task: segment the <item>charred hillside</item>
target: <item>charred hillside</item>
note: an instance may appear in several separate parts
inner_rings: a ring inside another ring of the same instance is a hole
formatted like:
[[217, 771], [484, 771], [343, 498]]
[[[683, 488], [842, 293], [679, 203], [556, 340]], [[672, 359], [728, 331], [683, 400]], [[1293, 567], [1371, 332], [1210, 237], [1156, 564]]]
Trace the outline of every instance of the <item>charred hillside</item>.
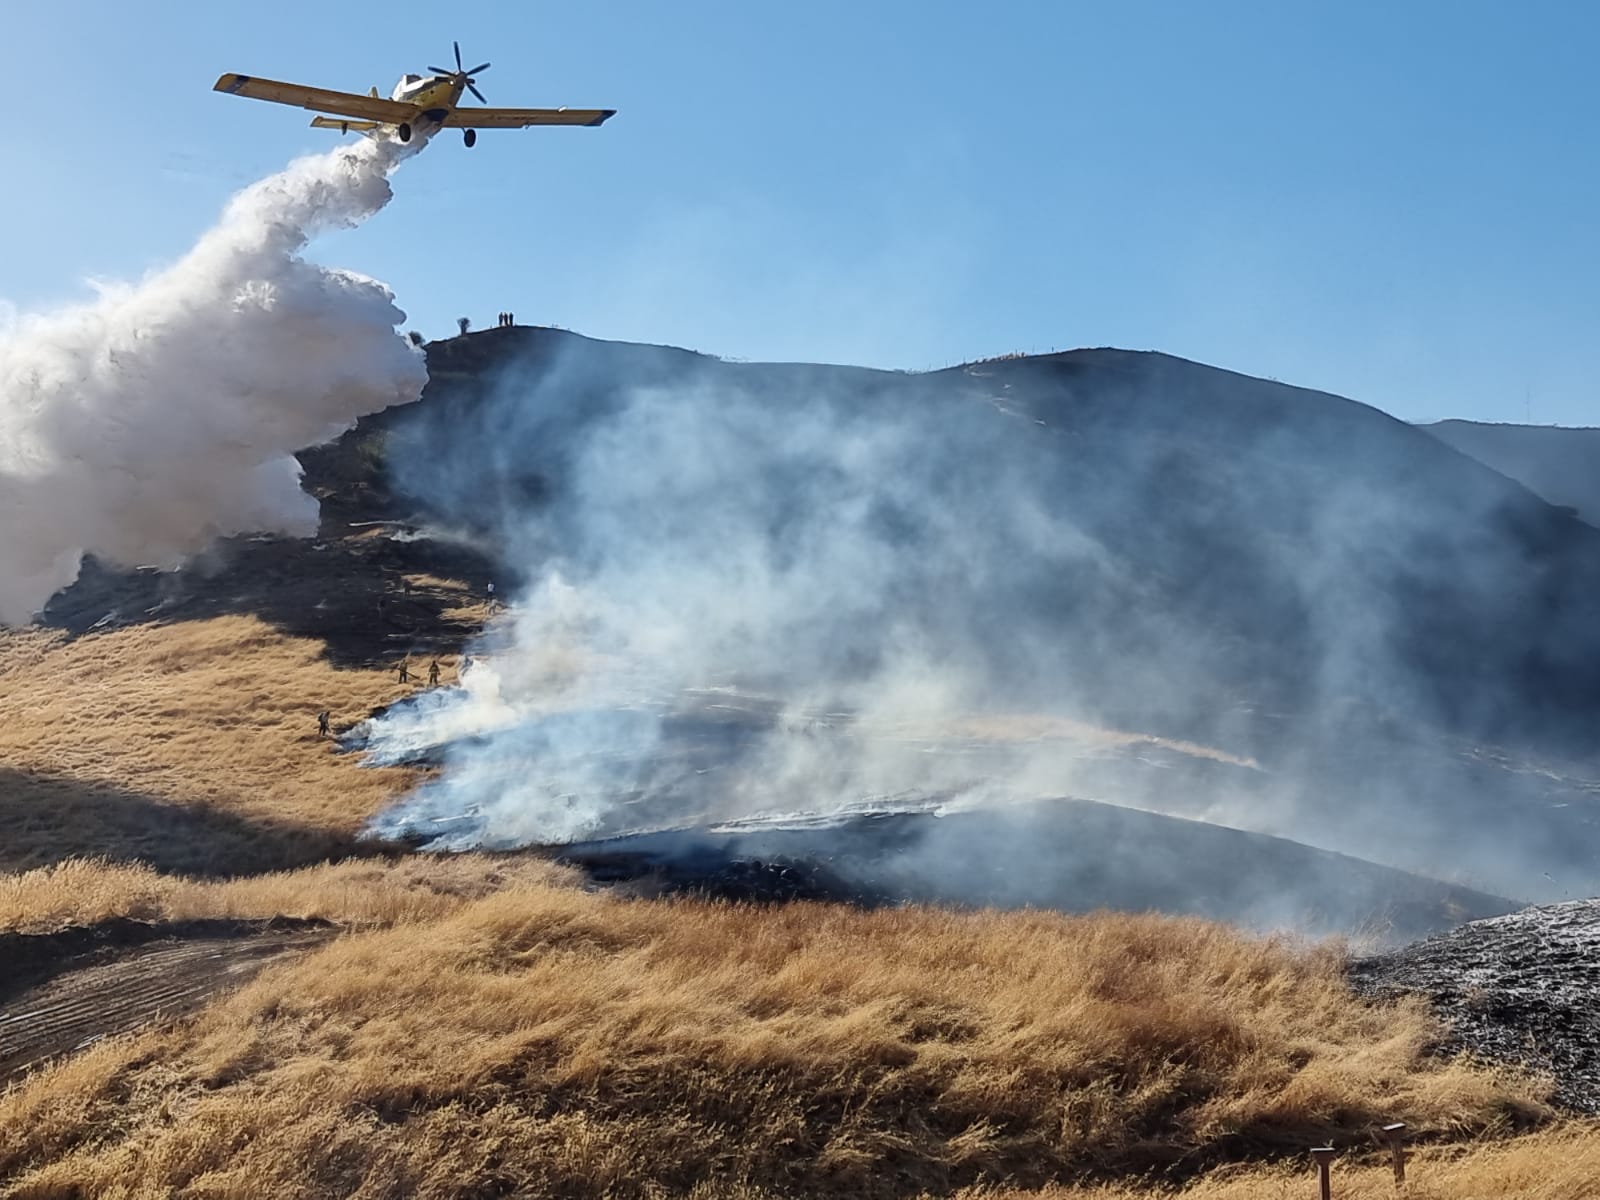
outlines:
[[1292, 929], [1311, 936], [1350, 935], [1385, 944], [1407, 942], [1479, 917], [1502, 915], [1515, 907], [1508, 901], [1281, 839], [1112, 805], [1056, 799], [1023, 806], [964, 810], [936, 816], [926, 812], [853, 813], [809, 822], [757, 821], [638, 834], [561, 846], [558, 861], [580, 867], [593, 879], [648, 894], [705, 894], [749, 903], [805, 899], [841, 900], [867, 906], [912, 903], [961, 908], [1146, 911], [1199, 916], [1260, 930]]
[[1352, 963], [1351, 978], [1361, 992], [1387, 999], [1404, 992], [1426, 995], [1449, 1029], [1439, 1048], [1447, 1053], [1465, 1052], [1546, 1073], [1557, 1082], [1556, 1098], [1567, 1107], [1591, 1115], [1600, 1114], [1600, 970], [1595, 951], [1600, 942], [1600, 903], [1591, 900], [1563, 903], [1472, 922], [1422, 942]]
[[[829, 366], [731, 363], [675, 349], [605, 343], [545, 328], [476, 332], [429, 346], [430, 382], [422, 404], [370, 417], [336, 445], [303, 454], [310, 487], [336, 519], [418, 516], [495, 539], [508, 567], [594, 554], [560, 510], [578, 456], [604, 438], [617, 415], [644, 397], [687, 392], [770, 425], [737, 435], [812, 438], [818, 430], [880, 444], [886, 488], [865, 518], [882, 545], [918, 556], [921, 568], [894, 582], [883, 599], [930, 636], [961, 647], [967, 662], [1009, 700], [1096, 696], [1097, 715], [1268, 750], [1278, 728], [1261, 713], [1436, 727], [1475, 738], [1543, 740], [1588, 726], [1600, 698], [1600, 533], [1428, 434], [1356, 402], [1150, 353], [1092, 350], [991, 362], [918, 375]], [[776, 552], [818, 495], [802, 451], [769, 476]], [[891, 476], [911, 459], [938, 495], [933, 510], [898, 496]], [[867, 621], [863, 636], [832, 647], [830, 669], [845, 672], [874, 657], [876, 628]], [[689, 439], [661, 448], [697, 475], [716, 452]], [[979, 545], [961, 565], [940, 561], [956, 526]], [[1058, 648], [1059, 680], [1037, 667], [1040, 639]], [[734, 479], [719, 502], [741, 504]]]
[[[1600, 532], [1427, 433], [1356, 402], [1150, 353], [1088, 350], [911, 374], [823, 365], [730, 363], [680, 349], [601, 342], [551, 329], [495, 329], [431, 345], [425, 399], [366, 420], [339, 442], [301, 456], [327, 522], [402, 521], [483, 552], [519, 614], [484, 646], [514, 693], [547, 699], [553, 663], [576, 710], [556, 725], [524, 716], [454, 746], [429, 739], [426, 713], [406, 714], [403, 734], [447, 767], [442, 788], [418, 802], [429, 821], [471, 811], [474, 834], [500, 846], [574, 839], [695, 820], [818, 811], [883, 796], [1070, 796], [1215, 821], [1520, 899], [1554, 900], [1600, 889], [1600, 770], [1588, 758], [1600, 687]], [[698, 774], [704, 750], [673, 723], [707, 694], [777, 714]], [[1077, 738], [1015, 734], [1062, 720], [1136, 736], [1108, 754]], [[975, 718], [1008, 730], [1006, 747], [951, 738]], [[1181, 747], [1175, 755], [1139, 749], [1141, 736]]]

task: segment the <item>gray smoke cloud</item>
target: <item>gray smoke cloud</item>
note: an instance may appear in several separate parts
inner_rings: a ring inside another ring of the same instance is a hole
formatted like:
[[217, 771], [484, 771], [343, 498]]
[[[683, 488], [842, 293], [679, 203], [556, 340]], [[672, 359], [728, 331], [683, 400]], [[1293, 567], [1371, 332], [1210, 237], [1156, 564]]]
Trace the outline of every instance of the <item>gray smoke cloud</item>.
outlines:
[[681, 352], [552, 339], [469, 397], [418, 409], [394, 448], [415, 494], [445, 522], [490, 532], [521, 579], [458, 687], [423, 693], [363, 730], [375, 761], [439, 760], [443, 772], [372, 825], [374, 834], [419, 836], [437, 847], [565, 842], [707, 820], [1020, 805], [1034, 797], [1080, 796], [1274, 834], [1516, 897], [1591, 885], [1590, 785], [1441, 732], [1487, 728], [1554, 690], [1528, 663], [1594, 660], [1586, 595], [1593, 546], [1523, 490], [1387, 416], [1353, 403], [1156, 356], [1088, 353], [1055, 363], [988, 366], [927, 376], [821, 367], [727, 364]]
[[[1046, 680], [1070, 669], [1070, 649], [1044, 650], [1031, 617], [1018, 619], [1016, 652], [993, 661], [994, 640], [969, 626], [992, 619], [973, 602], [973, 585], [999, 579], [1021, 592], [1076, 570], [1106, 571], [1101, 546], [1040, 512], [1029, 472], [998, 472], [993, 409], [974, 406], [960, 428], [931, 427], [911, 412], [852, 411], [825, 387], [797, 398], [778, 423], [763, 398], [709, 380], [627, 390], [620, 407], [591, 422], [579, 380], [558, 374], [499, 413], [521, 425], [503, 444], [542, 463], [559, 481], [550, 507], [504, 513], [503, 539], [533, 576], [456, 690], [434, 693], [374, 724], [368, 749], [377, 761], [398, 761], [446, 745], [448, 770], [376, 828], [390, 834], [470, 817], [448, 844], [554, 842], [689, 819], [915, 802], [949, 806], [1061, 789], [1062, 776], [1041, 770], [1042, 754], [985, 754], [961, 723], [1004, 697], [1061, 693]], [[470, 476], [478, 468], [470, 454], [434, 456]]]
[[300, 489], [295, 450], [330, 439], [366, 413], [417, 399], [426, 380], [424, 360], [395, 330], [404, 319], [390, 291], [377, 280], [311, 263], [300, 255], [312, 237], [362, 222], [389, 203], [389, 173], [422, 145], [365, 139], [295, 163], [236, 195], [220, 220], [180, 261], [136, 284], [101, 286], [97, 300], [61, 311], [14, 317], [0, 340], [0, 624], [24, 624], [76, 576], [85, 552], [122, 565], [175, 565], [217, 537], [251, 530], [307, 535], [316, 529], [317, 503]]

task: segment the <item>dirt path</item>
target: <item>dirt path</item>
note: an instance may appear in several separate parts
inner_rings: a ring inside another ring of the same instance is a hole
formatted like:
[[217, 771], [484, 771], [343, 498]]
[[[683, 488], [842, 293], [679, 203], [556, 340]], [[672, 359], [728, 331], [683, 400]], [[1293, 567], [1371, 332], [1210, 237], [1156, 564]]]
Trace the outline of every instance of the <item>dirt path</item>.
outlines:
[[74, 1052], [99, 1040], [193, 1012], [219, 992], [241, 985], [271, 963], [327, 942], [336, 930], [267, 931], [246, 936], [169, 939], [134, 948], [106, 961], [102, 956], [13, 998], [0, 1012], [0, 1085], [47, 1059]]

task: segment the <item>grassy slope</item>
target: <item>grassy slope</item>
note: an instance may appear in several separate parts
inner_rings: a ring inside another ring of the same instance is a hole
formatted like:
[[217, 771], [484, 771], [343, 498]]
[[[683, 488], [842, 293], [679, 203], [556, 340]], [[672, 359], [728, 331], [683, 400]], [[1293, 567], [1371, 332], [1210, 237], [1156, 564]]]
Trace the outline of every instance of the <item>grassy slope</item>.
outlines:
[[151, 860], [193, 872], [260, 870], [314, 860], [347, 846], [363, 821], [414, 778], [407, 770], [365, 770], [316, 736], [315, 713], [328, 707], [336, 730], [410, 690], [387, 671], [334, 669], [322, 657], [319, 642], [283, 636], [255, 618], [234, 616], [164, 625], [137, 626], [74, 639], [39, 631], [0, 636], [0, 771], [0, 824], [9, 834], [0, 846], [0, 868], [18, 870], [85, 853]]
[[365, 1194], [463, 1195], [522, 1188], [536, 1195], [601, 1187], [638, 1195], [713, 1179], [789, 1193], [907, 1196], [996, 1178], [1035, 1183], [1302, 1148], [1330, 1135], [1349, 1140], [1389, 1118], [1438, 1136], [1496, 1130], [1542, 1113], [1533, 1090], [1513, 1080], [1420, 1057], [1430, 1025], [1417, 1007], [1371, 1008], [1354, 1002], [1340, 980], [1337, 956], [1254, 940], [1206, 923], [1152, 917], [965, 914], [796, 906], [759, 911], [711, 904], [626, 902], [564, 886], [516, 885], [438, 918], [345, 938], [293, 965], [272, 971], [177, 1032], [151, 1035], [34, 1079], [0, 1103], [0, 1174], [17, 1173], [25, 1195], [56, 1195], [69, 1184], [152, 1195], [191, 1185], [198, 1194], [339, 1194], [364, 1181]]
[[[1411, 1161], [1403, 1194], [1398, 1191], [1386, 1153], [1361, 1152], [1337, 1159], [1332, 1176], [1336, 1200], [1392, 1200], [1399, 1193], [1411, 1200], [1593, 1200], [1600, 1171], [1600, 1137], [1587, 1125], [1551, 1129], [1513, 1142], [1423, 1148]], [[1302, 1161], [1294, 1165], [1221, 1171], [1178, 1193], [1185, 1200], [1308, 1200], [1316, 1194], [1315, 1170]], [[1143, 1188], [1108, 1185], [1100, 1187], [1050, 1187], [1035, 1191], [982, 1191], [985, 1200], [1148, 1200], [1151, 1193]]]
[[577, 874], [538, 859], [470, 854], [448, 857], [357, 858], [228, 879], [198, 879], [164, 874], [141, 864], [115, 864], [93, 859], [75, 859], [25, 872], [0, 874], [0, 933], [41, 934], [121, 917], [144, 921], [180, 921], [198, 918], [263, 918], [277, 915], [325, 920], [360, 927], [408, 924], [445, 917], [467, 903], [510, 886], [538, 883], [573, 885]]
[[[906, 1197], [991, 1180], [1029, 1186], [1293, 1151], [1328, 1136], [1360, 1144], [1374, 1122], [1399, 1118], [1439, 1139], [1503, 1132], [1542, 1114], [1534, 1086], [1420, 1056], [1430, 1025], [1415, 1007], [1376, 1009], [1356, 1001], [1338, 979], [1337, 954], [1253, 941], [1200, 922], [1147, 918], [765, 909], [618, 901], [572, 888], [557, 870], [521, 859], [363, 860], [283, 871], [348, 846], [360, 822], [415, 776], [363, 770], [314, 737], [317, 708], [349, 722], [401, 692], [391, 672], [331, 668], [317, 645], [236, 616], [117, 630], [69, 641], [41, 632], [0, 636], [0, 819], [0, 929], [37, 930], [112, 916], [319, 915], [367, 926], [301, 962], [273, 970], [181, 1026], [92, 1048], [0, 1097], [0, 1195], [62, 1195], [487, 1194], [501, 1188], [648, 1193], [712, 1181], [706, 1195], [849, 1191]], [[1488, 1147], [1439, 1173], [1474, 1195], [1560, 1196], [1572, 1170], [1533, 1141]], [[1202, 1179], [1200, 1196], [1243, 1200], [1286, 1194], [1283, 1176], [1233, 1168]], [[171, 873], [229, 870], [252, 878], [205, 882]], [[1496, 1190], [1519, 1170], [1547, 1190]], [[70, 861], [93, 854], [165, 867]], [[1564, 1136], [1593, 1157], [1587, 1128]]]

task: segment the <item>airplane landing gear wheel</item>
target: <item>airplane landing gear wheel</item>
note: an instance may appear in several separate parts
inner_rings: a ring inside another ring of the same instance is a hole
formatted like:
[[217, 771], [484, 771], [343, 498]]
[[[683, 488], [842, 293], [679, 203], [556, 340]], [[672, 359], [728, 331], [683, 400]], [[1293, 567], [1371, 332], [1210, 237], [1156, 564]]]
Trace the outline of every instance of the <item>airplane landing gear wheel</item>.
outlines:
[[467, 148], [474, 146], [476, 139], [476, 131], [471, 128], [464, 130], [463, 137], [464, 143]]
[[397, 129], [397, 134], [401, 143], [407, 143], [411, 140], [412, 132], [410, 124], [406, 123], [401, 123]]

